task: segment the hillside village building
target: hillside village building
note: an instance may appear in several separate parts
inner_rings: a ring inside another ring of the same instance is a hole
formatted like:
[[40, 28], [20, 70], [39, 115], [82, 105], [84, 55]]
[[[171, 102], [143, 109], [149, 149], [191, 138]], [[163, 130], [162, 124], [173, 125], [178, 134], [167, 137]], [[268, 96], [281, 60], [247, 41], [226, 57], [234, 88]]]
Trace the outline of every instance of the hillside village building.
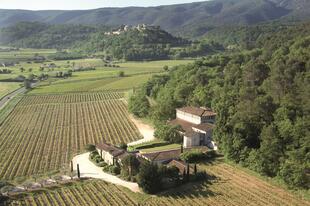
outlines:
[[176, 118], [169, 123], [172, 125], [177, 125], [181, 126], [182, 130], [181, 132], [183, 136], [183, 144], [184, 148], [199, 146], [203, 146], [205, 145], [213, 149], [214, 145], [212, 142], [212, 133], [214, 126], [216, 115], [212, 110], [208, 108], [188, 107], [184, 107], [176, 110]]

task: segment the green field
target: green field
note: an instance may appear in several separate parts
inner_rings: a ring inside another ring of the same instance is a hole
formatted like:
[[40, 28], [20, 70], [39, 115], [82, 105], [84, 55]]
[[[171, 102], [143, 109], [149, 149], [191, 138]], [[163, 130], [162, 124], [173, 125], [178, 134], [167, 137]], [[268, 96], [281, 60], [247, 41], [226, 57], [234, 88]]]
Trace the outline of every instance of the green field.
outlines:
[[21, 87], [20, 84], [21, 83], [9, 82], [0, 82], [0, 99], [4, 96], [8, 94]]
[[157, 147], [146, 149], [139, 150], [141, 151], [139, 152], [145, 153], [149, 153], [161, 151], [173, 150], [180, 149], [181, 147], [181, 145], [179, 144], [170, 144], [168, 145]]

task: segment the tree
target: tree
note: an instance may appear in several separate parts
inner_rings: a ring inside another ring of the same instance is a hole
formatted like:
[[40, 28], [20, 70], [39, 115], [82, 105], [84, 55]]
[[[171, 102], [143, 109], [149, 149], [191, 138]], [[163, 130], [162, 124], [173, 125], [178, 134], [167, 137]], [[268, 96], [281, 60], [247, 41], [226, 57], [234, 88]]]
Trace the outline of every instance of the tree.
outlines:
[[79, 164], [77, 164], [77, 175], [80, 180], [80, 173]]
[[88, 144], [84, 146], [84, 149], [89, 152], [95, 151], [96, 150], [96, 146], [92, 144]]
[[135, 94], [132, 95], [129, 100], [128, 105], [129, 111], [138, 117], [144, 117], [148, 114], [150, 109], [150, 105], [149, 102], [144, 93], [139, 91]]
[[118, 73], [118, 77], [124, 77], [125, 76], [125, 72], [123, 71], [119, 71]]
[[163, 68], [164, 71], [168, 71], [169, 69], [169, 68], [166, 64]]
[[24, 87], [27, 89], [31, 89], [31, 81], [29, 79], [25, 79], [24, 82]]
[[171, 143], [182, 143], [183, 139], [183, 137], [180, 133], [181, 128], [178, 126], [174, 126], [163, 124], [158, 124], [157, 123], [156, 128], [154, 135], [156, 138], [161, 139], [165, 141], [167, 141]]
[[122, 164], [122, 174], [125, 176], [133, 176], [137, 174], [139, 170], [139, 167], [140, 163], [136, 157], [133, 155], [131, 154], [125, 157], [121, 160]]
[[22, 73], [26, 70], [22, 67], [21, 66], [20, 70]]
[[160, 191], [162, 187], [162, 186], [161, 182], [162, 178], [158, 168], [158, 165], [146, 161], [141, 164], [139, 173], [138, 178], [138, 185], [142, 188], [144, 192], [151, 194], [154, 194]]

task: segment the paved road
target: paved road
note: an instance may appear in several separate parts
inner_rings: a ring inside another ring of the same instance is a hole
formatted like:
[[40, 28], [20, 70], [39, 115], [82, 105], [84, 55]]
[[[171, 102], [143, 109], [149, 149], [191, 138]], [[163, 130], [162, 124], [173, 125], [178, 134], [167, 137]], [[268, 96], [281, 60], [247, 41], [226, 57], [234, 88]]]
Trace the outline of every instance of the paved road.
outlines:
[[101, 168], [97, 166], [89, 160], [89, 153], [83, 153], [85, 154], [78, 155], [73, 158], [73, 168], [75, 172], [78, 163], [79, 165], [81, 177], [85, 177], [92, 178], [101, 179], [105, 181], [125, 187], [126, 187], [134, 192], [141, 192], [137, 183], [129, 182], [125, 181], [121, 179], [116, 176], [103, 172], [102, 168]]
[[[27, 91], [25, 87], [21, 87], [23, 88], [20, 88], [9, 94], [0, 99], [0, 109], [4, 106], [13, 98], [17, 95], [20, 94], [25, 93]], [[34, 87], [38, 84], [36, 83], [32, 83], [31, 87]]]

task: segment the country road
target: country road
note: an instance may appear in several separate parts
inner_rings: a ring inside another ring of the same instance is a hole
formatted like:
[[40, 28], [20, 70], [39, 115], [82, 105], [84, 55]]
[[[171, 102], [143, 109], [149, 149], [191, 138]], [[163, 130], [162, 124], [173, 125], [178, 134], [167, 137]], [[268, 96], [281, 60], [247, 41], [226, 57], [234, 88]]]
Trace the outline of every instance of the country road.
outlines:
[[[9, 94], [8, 94], [2, 98], [0, 100], [0, 109], [2, 109], [2, 107], [3, 107], [13, 98], [19, 94], [25, 93], [28, 90], [24, 87], [23, 87], [21, 88], [20, 88]], [[37, 83], [32, 83], [31, 87], [35, 87]]]

